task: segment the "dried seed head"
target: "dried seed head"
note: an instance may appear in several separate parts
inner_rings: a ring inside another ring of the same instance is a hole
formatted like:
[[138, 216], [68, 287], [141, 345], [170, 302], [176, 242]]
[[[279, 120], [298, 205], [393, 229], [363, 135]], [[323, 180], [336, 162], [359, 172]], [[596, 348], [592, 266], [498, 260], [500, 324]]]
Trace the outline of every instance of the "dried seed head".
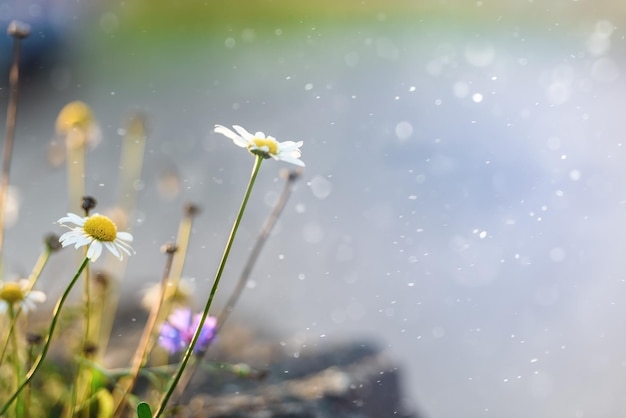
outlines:
[[31, 32], [31, 26], [23, 22], [16, 20], [12, 20], [9, 24], [7, 28], [7, 34], [17, 39], [23, 39], [29, 36]]
[[294, 182], [301, 177], [304, 171], [304, 170], [300, 168], [295, 168], [297, 169], [284, 169], [280, 170], [279, 174], [282, 179], [292, 182]]
[[49, 234], [48, 234], [44, 237], [44, 241], [45, 245], [49, 252], [55, 252], [61, 249], [63, 247], [62, 246], [59, 240], [59, 236], [55, 234], [51, 233]]
[[96, 207], [97, 203], [97, 201], [94, 197], [90, 196], [85, 196], [82, 198], [82, 202], [81, 206], [84, 211], [85, 211], [86, 215], [89, 215], [89, 212]]
[[171, 242], [168, 242], [161, 247], [161, 252], [165, 254], [174, 254], [177, 250], [178, 248], [175, 243]]
[[189, 217], [193, 217], [197, 215], [200, 211], [200, 207], [193, 203], [189, 202], [184, 205], [184, 210], [185, 216]]
[[41, 334], [33, 333], [27, 333], [26, 338], [27, 344], [32, 346], [33, 345], [37, 345], [41, 344], [43, 340], [43, 336]]
[[112, 282], [113, 281], [110, 275], [103, 271], [96, 271], [94, 275], [94, 281], [100, 288], [104, 289], [108, 289]]
[[92, 342], [87, 342], [84, 347], [83, 350], [83, 351], [86, 356], [90, 356], [96, 354], [98, 350], [98, 345]]

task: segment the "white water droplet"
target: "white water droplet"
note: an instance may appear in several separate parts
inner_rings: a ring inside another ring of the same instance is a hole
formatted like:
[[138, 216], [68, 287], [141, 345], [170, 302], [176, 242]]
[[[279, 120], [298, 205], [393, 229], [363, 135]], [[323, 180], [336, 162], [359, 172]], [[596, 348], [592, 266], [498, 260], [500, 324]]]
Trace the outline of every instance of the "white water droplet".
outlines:
[[326, 199], [331, 193], [333, 188], [332, 183], [325, 178], [321, 176], [316, 176], [308, 183], [314, 196], [319, 199]]
[[409, 138], [413, 133], [413, 127], [411, 123], [407, 121], [401, 121], [396, 125], [395, 129], [395, 133], [398, 139], [403, 140], [405, 140]]

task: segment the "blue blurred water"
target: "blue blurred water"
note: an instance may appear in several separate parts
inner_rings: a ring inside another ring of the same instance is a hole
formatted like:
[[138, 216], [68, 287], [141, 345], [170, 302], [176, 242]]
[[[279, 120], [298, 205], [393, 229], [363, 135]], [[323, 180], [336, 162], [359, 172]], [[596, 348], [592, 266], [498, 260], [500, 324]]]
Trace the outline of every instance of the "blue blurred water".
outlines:
[[[124, 289], [128, 296], [161, 275], [160, 244], [174, 237], [183, 201], [196, 201], [204, 210], [196, 223], [185, 274], [194, 278], [198, 296], [207, 291], [252, 164], [252, 158], [212, 131], [213, 124], [240, 124], [251, 130], [262, 130], [282, 140], [302, 140], [306, 171], [267, 247], [236, 315], [274, 332], [296, 354], [304, 344], [322, 345], [359, 336], [382, 343], [403, 369], [409, 402], [431, 417], [612, 417], [624, 415], [626, 403], [622, 394], [626, 381], [622, 319], [624, 312], [624, 162], [624, 29], [608, 16], [539, 27], [521, 24], [456, 27], [445, 21], [399, 23], [382, 20], [344, 27], [304, 24], [302, 28], [235, 27], [221, 35], [160, 48], [139, 37], [121, 50], [86, 50], [73, 61], [55, 67], [35, 89], [27, 87], [12, 178], [22, 194], [22, 213], [7, 237], [22, 244], [5, 249], [13, 269], [25, 271], [37, 255], [25, 253], [66, 209], [64, 170], [46, 167], [45, 154], [57, 111], [70, 99], [85, 99], [99, 116], [104, 141], [89, 156], [88, 190], [105, 205], [112, 204], [124, 112], [137, 107], [149, 115], [150, 128], [143, 183], [134, 227], [137, 255], [131, 259]], [[264, 165], [220, 292], [226, 296], [261, 224], [282, 186], [277, 172], [286, 166], [269, 161]], [[180, 194], [168, 200], [159, 195], [158, 183], [164, 171], [175, 171], [181, 183]], [[49, 281], [62, 272], [64, 261], [52, 261]], [[109, 16], [101, 30], [114, 31]]]

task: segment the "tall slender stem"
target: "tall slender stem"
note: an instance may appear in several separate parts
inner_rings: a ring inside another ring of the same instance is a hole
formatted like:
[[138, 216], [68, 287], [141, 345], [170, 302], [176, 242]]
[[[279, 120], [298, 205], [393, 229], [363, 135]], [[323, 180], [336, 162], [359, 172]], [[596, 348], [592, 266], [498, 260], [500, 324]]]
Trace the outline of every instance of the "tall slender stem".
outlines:
[[154, 331], [165, 296], [175, 253], [177, 249], [175, 244], [168, 244], [163, 247], [163, 251], [167, 254], [166, 267], [165, 267], [161, 283], [161, 291], [158, 304], [153, 305], [147, 321], [140, 341], [131, 363], [128, 379], [124, 382], [120, 382], [122, 392], [119, 403], [116, 406], [114, 417], [119, 417], [123, 414], [126, 403], [126, 395], [131, 394], [137, 380], [141, 367], [145, 364], [147, 357], [153, 346], [153, 337]]
[[[182, 277], [192, 231], [193, 220], [200, 210], [195, 204], [187, 203], [184, 209], [184, 215], [180, 222], [176, 240], [176, 252], [173, 258], [171, 267], [169, 271], [169, 275], [162, 291], [167, 291], [171, 296], [163, 300], [155, 323], [162, 324], [170, 314], [177, 302], [176, 298]], [[168, 362], [168, 354], [161, 352], [155, 352], [151, 360], [156, 364]]]
[[27, 37], [30, 33], [30, 27], [18, 21], [12, 21], [7, 29], [7, 33], [13, 37], [13, 53], [11, 66], [9, 75], [10, 93], [6, 119], [5, 141], [4, 146], [2, 162], [2, 173], [0, 181], [0, 263], [2, 259], [4, 236], [4, 224], [5, 210], [8, 193], [10, 170], [16, 125], [18, 95], [19, 91], [19, 64], [21, 45], [21, 40]]
[[[293, 184], [299, 176], [298, 171], [288, 171], [287, 180], [279, 198], [265, 222], [252, 249], [240, 276], [236, 286], [229, 297], [225, 306], [217, 317], [217, 327], [215, 331], [215, 336], [219, 333], [230, 313], [232, 312], [240, 297], [263, 247], [287, 202], [293, 188]], [[181, 395], [191, 380], [200, 363], [207, 350], [203, 350], [197, 354], [198, 360], [188, 367], [177, 387], [177, 393]]]
[[28, 281], [28, 290], [32, 289], [39, 278], [50, 257], [51, 253], [50, 247], [46, 245], [44, 249], [38, 258], [29, 276]]
[[[19, 355], [19, 347], [17, 331], [16, 333], [15, 330], [11, 334], [11, 341], [13, 357], [12, 358], [15, 376], [15, 380], [16, 388], [18, 387], [20, 382], [21, 376], [21, 369]], [[22, 397], [18, 397], [15, 410], [16, 416], [22, 416], [24, 413], [24, 408], [23, 401]], [[9, 316], [11, 323], [15, 323], [16, 319], [16, 313], [13, 304], [10, 304], [8, 310]]]
[[8, 331], [8, 333], [6, 339], [3, 343], [2, 348], [0, 351], [0, 363], [1, 365], [4, 361], [4, 356], [6, 355], [13, 333], [16, 332], [16, 321], [15, 314], [14, 316], [10, 321], [10, 325]]
[[293, 184], [299, 176], [298, 172], [294, 171], [287, 173], [287, 180], [280, 196], [263, 226], [252, 249], [240, 276], [237, 284], [230, 296], [224, 308], [218, 316], [216, 335], [222, 329], [226, 320], [236, 304], [245, 286], [262, 249], [287, 202], [293, 188]]
[[[136, 113], [131, 116], [126, 125], [126, 133], [122, 141], [122, 151], [120, 156], [117, 188], [118, 192], [117, 204], [128, 220], [128, 233], [134, 224], [130, 221], [135, 217], [138, 192], [137, 184], [141, 179], [141, 175], [147, 138], [146, 119], [144, 115]], [[102, 361], [102, 354], [105, 353], [110, 340], [115, 315], [104, 315], [98, 325], [98, 332], [99, 338], [98, 343], [101, 348], [98, 352], [96, 359]], [[126, 257], [120, 261], [113, 257], [108, 256], [105, 261], [106, 270], [114, 277], [124, 277], [128, 261]], [[103, 307], [108, 312], [116, 312], [120, 299], [120, 292], [111, 292]]]
[[77, 272], [58, 301], [53, 311], [52, 321], [44, 344], [41, 352], [33, 365], [27, 374], [25, 379], [17, 388], [11, 396], [0, 409], [0, 416], [3, 416], [11, 405], [19, 395], [22, 390], [28, 385], [42, 364], [50, 347], [53, 333], [55, 329], [62, 309], [72, 289], [80, 277], [82, 272], [89, 262], [89, 258], [85, 258], [79, 268]]
[[[193, 225], [193, 221], [199, 210], [197, 206], [191, 203], [185, 205], [184, 215], [179, 225], [176, 242], [177, 250], [173, 259], [167, 285], [171, 287], [172, 294], [175, 294], [179, 286], [182, 276], [189, 245]], [[174, 304], [173, 299], [164, 301], [159, 320], [164, 320], [170, 313]]]
[[192, 340], [183, 357], [175, 375], [173, 377], [153, 417], [157, 418], [162, 415], [193, 353], [195, 347], [199, 338], [204, 324], [208, 316], [209, 310], [217, 290], [236, 234], [261, 165], [263, 158], [259, 156], [255, 156], [255, 160], [249, 182], [242, 202], [238, 213], [233, 225], [213, 283], [209, 298], [208, 298], [201, 318]]
[[[70, 416], [74, 416], [77, 407], [83, 410], [82, 416], [89, 417], [89, 403], [82, 409], [81, 404], [91, 396], [92, 376], [91, 369], [86, 369], [82, 360], [78, 365], [75, 380], [75, 384], [72, 389], [72, 400], [70, 406]], [[88, 264], [84, 270], [84, 284], [83, 293], [84, 311], [84, 326], [82, 339], [79, 356], [91, 359], [93, 351], [93, 342], [91, 338], [91, 321], [92, 317], [91, 306], [91, 298], [90, 269]], [[87, 253], [87, 248], [85, 248], [85, 257]], [[86, 216], [89, 216], [88, 211], [86, 211]]]

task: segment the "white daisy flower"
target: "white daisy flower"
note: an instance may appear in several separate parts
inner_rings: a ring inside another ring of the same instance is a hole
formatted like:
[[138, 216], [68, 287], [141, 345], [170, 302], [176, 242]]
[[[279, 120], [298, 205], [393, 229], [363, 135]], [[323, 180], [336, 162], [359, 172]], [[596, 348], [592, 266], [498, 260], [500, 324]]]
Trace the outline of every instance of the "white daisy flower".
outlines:
[[[56, 222], [72, 229], [60, 236], [59, 240], [63, 247], [73, 245], [77, 249], [84, 246], [88, 246], [87, 257], [92, 261], [96, 261], [100, 256], [104, 247], [120, 260], [123, 260], [123, 252], [130, 256], [134, 251], [129, 243], [133, 241], [132, 234], [125, 232], [118, 232], [115, 223], [109, 218], [103, 215], [95, 214], [84, 218], [72, 213], [68, 213], [66, 217], [61, 218]], [[66, 223], [73, 223], [75, 227], [64, 225]]]
[[276, 160], [280, 160], [300, 166], [304, 167], [305, 165], [300, 159], [301, 153], [300, 148], [303, 143], [302, 141], [296, 142], [292, 141], [278, 142], [273, 136], [267, 136], [262, 132], [257, 132], [253, 135], [240, 126], [233, 125], [235, 132], [221, 125], [216, 125], [214, 131], [222, 134], [229, 138], [239, 147], [246, 148], [252, 153], [260, 156], [264, 158], [272, 158]]
[[30, 285], [28, 280], [23, 279], [16, 282], [0, 282], [0, 313], [6, 312], [10, 306], [18, 305], [21, 310], [25, 313], [35, 309], [36, 303], [42, 303], [46, 301], [46, 296], [44, 292], [36, 290], [29, 290]]

